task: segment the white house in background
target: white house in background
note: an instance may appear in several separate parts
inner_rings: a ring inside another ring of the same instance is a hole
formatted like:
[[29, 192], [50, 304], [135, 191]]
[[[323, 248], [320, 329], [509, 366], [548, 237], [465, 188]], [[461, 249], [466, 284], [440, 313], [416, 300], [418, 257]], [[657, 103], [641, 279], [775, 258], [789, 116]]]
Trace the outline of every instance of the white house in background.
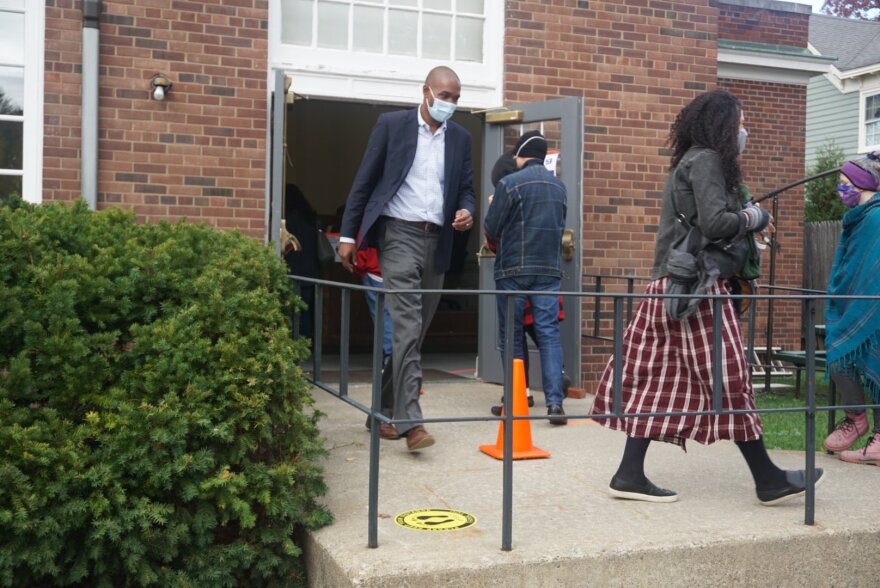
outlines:
[[808, 169], [814, 162], [818, 148], [832, 140], [849, 157], [880, 149], [880, 22], [858, 20], [811, 14], [810, 19], [809, 40], [810, 48], [818, 55], [836, 58], [828, 73], [812, 78], [808, 85], [807, 98], [805, 162]]

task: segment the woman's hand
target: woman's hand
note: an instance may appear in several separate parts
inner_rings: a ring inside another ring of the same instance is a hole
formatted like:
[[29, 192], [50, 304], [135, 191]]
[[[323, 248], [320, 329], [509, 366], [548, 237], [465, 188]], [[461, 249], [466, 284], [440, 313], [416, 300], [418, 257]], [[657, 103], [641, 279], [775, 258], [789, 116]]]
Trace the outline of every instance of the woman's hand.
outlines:
[[748, 232], [762, 232], [768, 229], [772, 223], [772, 215], [757, 205], [750, 203], [738, 213], [744, 217], [745, 225], [744, 230]]

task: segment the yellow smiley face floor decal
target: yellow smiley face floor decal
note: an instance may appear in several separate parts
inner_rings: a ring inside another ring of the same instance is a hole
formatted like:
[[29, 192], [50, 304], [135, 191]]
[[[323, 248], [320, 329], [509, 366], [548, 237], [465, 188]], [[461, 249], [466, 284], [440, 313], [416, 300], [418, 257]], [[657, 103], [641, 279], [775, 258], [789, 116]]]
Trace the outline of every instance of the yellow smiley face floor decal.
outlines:
[[472, 526], [476, 523], [476, 518], [472, 515], [463, 512], [445, 509], [417, 509], [400, 514], [395, 517], [395, 522], [400, 526], [411, 529], [427, 531], [450, 531], [462, 529]]

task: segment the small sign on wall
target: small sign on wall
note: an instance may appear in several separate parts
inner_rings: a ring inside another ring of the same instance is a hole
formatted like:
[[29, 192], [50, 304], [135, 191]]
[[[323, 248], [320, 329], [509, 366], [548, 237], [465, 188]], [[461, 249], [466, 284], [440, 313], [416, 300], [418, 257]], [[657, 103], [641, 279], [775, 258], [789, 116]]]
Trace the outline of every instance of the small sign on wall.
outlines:
[[544, 163], [545, 168], [552, 172], [554, 175], [558, 175], [557, 170], [557, 164], [559, 157], [559, 151], [555, 150], [548, 150], [545, 158]]

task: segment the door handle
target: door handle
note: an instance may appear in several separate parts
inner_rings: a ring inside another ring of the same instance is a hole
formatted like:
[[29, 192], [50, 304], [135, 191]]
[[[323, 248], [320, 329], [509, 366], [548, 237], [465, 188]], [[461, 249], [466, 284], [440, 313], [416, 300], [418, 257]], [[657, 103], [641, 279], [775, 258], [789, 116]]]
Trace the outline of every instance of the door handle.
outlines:
[[288, 232], [286, 228], [286, 223], [285, 219], [281, 219], [281, 223], [279, 239], [280, 241], [282, 255], [292, 251], [294, 252], [298, 252], [302, 250], [302, 246], [296, 236]]
[[562, 237], [562, 256], [565, 261], [572, 261], [575, 249], [575, 238], [573, 229], [568, 228], [564, 230]]

